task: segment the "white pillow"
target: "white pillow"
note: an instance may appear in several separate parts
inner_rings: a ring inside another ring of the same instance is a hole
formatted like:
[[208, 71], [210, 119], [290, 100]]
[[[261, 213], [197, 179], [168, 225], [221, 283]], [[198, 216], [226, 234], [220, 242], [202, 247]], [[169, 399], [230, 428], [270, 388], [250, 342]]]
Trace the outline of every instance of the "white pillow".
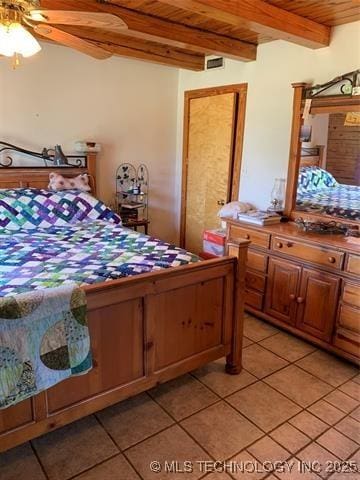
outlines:
[[242, 202], [238, 201], [234, 201], [225, 205], [219, 210], [218, 215], [219, 217], [223, 217], [236, 219], [238, 213], [244, 213], [250, 210], [254, 210], [254, 206], [249, 203]]

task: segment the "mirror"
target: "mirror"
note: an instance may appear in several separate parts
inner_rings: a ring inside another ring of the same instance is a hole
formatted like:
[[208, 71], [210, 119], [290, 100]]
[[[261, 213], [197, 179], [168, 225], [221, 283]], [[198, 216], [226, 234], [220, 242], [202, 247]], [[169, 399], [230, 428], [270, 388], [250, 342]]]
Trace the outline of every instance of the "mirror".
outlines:
[[349, 111], [336, 111], [312, 114], [305, 119], [300, 129], [299, 176], [298, 174], [295, 211], [324, 215], [328, 215], [354, 221], [360, 221], [360, 113]]

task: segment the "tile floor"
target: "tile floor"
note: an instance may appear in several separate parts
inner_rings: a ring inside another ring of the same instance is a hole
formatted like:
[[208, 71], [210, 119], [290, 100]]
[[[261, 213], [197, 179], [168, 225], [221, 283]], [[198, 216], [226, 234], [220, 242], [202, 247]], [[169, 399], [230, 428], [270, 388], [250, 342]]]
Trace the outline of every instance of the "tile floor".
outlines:
[[[0, 455], [0, 480], [160, 480], [166, 478], [220, 480], [243, 479], [256, 480], [264, 478], [271, 480], [319, 480], [327, 478], [334, 480], [352, 480], [360, 477], [357, 473], [330, 473], [325, 466], [345, 469], [351, 461], [360, 465], [360, 376], [357, 368], [330, 355], [251, 316], [247, 316], [245, 326], [244, 371], [238, 376], [229, 376], [224, 373], [224, 361], [217, 361], [189, 374], [60, 429]], [[288, 461], [293, 466], [291, 473], [286, 467], [269, 472], [270, 462]], [[151, 461], [159, 461], [163, 471], [157, 473], [150, 470]], [[305, 471], [305, 462], [312, 462], [316, 472]], [[221, 461], [215, 473], [209, 473], [215, 459]], [[177, 473], [164, 471], [168, 467], [177, 469]]]

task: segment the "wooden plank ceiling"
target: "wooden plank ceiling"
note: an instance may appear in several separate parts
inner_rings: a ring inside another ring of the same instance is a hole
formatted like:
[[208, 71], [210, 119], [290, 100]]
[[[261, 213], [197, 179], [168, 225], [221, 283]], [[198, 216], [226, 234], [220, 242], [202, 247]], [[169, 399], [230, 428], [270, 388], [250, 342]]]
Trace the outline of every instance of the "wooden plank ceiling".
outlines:
[[135, 58], [193, 70], [203, 70], [205, 55], [214, 54], [245, 61], [255, 61], [258, 44], [278, 39], [282, 39], [311, 48], [319, 48], [329, 45], [333, 26], [360, 20], [360, 0], [164, 0], [41, 0], [41, 6], [45, 9], [52, 9], [97, 12], [107, 12], [118, 16], [127, 23], [128, 29], [122, 33], [90, 27], [60, 27], [65, 31], [94, 42], [117, 55]]

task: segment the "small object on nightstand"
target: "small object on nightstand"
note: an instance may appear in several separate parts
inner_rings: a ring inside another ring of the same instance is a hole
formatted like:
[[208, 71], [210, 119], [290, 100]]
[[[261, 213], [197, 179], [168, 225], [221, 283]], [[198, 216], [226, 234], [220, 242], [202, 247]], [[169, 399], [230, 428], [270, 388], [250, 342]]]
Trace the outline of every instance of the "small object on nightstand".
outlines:
[[147, 235], [149, 222], [148, 215], [148, 200], [149, 178], [147, 167], [142, 164], [137, 168], [132, 164], [128, 163], [123, 163], [118, 168], [116, 172], [116, 202], [117, 210], [122, 219], [124, 227], [133, 228], [136, 232], [138, 227], [143, 227]]

